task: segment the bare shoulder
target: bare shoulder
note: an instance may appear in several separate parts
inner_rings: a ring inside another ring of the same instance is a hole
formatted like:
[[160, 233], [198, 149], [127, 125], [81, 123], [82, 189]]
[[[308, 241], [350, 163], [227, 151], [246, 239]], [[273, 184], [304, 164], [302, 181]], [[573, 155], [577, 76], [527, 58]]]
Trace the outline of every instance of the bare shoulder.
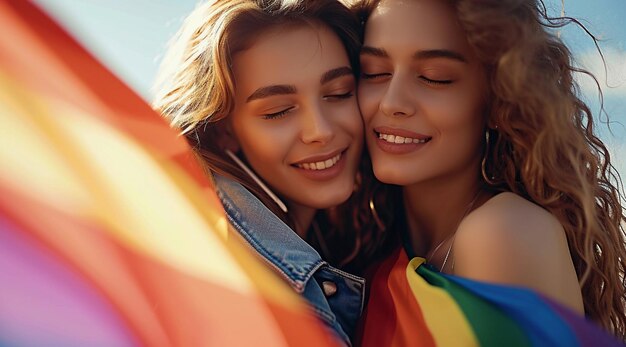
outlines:
[[504, 241], [507, 246], [515, 247], [518, 242], [522, 242], [521, 246], [530, 243], [539, 243], [535, 246], [543, 245], [548, 246], [553, 242], [558, 242], [564, 239], [564, 230], [556, 217], [541, 207], [514, 193], [504, 192], [493, 197], [471, 213], [463, 220], [459, 228], [457, 237], [461, 238], [464, 233], [473, 239], [477, 237]]
[[505, 192], [495, 196], [467, 216], [459, 226], [454, 244], [454, 273], [461, 276], [488, 282], [528, 287], [556, 299], [577, 310], [582, 312], [582, 301], [564, 230], [558, 219], [546, 210], [516, 194]]

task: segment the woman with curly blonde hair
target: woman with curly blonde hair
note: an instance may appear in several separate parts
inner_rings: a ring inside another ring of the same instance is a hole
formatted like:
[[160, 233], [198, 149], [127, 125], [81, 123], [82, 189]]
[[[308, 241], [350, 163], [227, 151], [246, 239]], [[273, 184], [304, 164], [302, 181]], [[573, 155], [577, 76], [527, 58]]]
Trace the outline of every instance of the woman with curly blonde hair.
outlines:
[[377, 233], [360, 198], [362, 189], [355, 191], [363, 147], [362, 123], [356, 99], [356, 79], [359, 47], [358, 22], [350, 10], [336, 0], [214, 0], [201, 3], [187, 18], [164, 59], [154, 107], [188, 139], [212, 178], [233, 230], [233, 237], [240, 236], [265, 263], [306, 299], [318, 317], [347, 345], [363, 306], [364, 280], [345, 271], [359, 271], [359, 266], [376, 248]]
[[[625, 214], [618, 176], [610, 160], [607, 148], [594, 132], [593, 114], [581, 99], [573, 74], [582, 71], [573, 65], [569, 50], [551, 29], [564, 25], [568, 21], [549, 18], [542, 3], [532, 0], [364, 0], [353, 5], [364, 24], [359, 101], [365, 124], [365, 135], [376, 177], [382, 182], [400, 186], [404, 205], [395, 216], [395, 228], [403, 232], [405, 250], [409, 257], [417, 254], [443, 273], [490, 283], [528, 288], [590, 318], [620, 338], [626, 337], [625, 288], [626, 249], [624, 235]], [[385, 311], [384, 295], [374, 289], [370, 297], [368, 316]], [[368, 317], [365, 324], [365, 339], [375, 333], [368, 331]]]

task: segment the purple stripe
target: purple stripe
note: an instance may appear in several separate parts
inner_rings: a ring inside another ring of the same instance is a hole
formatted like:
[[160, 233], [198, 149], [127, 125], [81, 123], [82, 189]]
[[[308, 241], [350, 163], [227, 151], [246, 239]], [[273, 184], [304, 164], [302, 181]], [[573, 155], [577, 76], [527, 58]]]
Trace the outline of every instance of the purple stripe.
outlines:
[[570, 310], [562, 306], [557, 304], [548, 298], [542, 297], [546, 303], [568, 323], [574, 332], [582, 346], [623, 346], [623, 344], [613, 337], [602, 330], [594, 324], [590, 324], [585, 320], [582, 319]]
[[17, 227], [6, 220], [0, 210], [0, 345], [21, 346], [134, 346], [139, 344], [111, 305], [92, 287], [51, 253], [24, 234]]

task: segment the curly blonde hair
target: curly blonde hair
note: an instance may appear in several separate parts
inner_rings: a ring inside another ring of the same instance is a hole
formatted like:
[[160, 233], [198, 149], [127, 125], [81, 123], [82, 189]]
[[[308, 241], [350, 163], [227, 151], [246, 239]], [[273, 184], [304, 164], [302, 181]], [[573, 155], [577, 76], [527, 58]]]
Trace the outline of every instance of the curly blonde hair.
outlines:
[[[573, 77], [574, 73], [592, 74], [575, 66], [572, 62], [572, 54], [552, 29], [577, 21], [570, 18], [549, 18], [543, 2], [532, 0], [447, 0], [454, 9], [470, 45], [486, 69], [489, 83], [489, 93], [487, 122], [489, 134], [483, 164], [483, 177], [485, 184], [496, 190], [514, 192], [543, 207], [557, 217], [565, 230], [571, 255], [580, 283], [586, 315], [623, 340], [626, 336], [626, 288], [624, 276], [626, 268], [626, 246], [624, 227], [626, 220], [619, 176], [611, 163], [607, 148], [594, 132], [594, 119], [589, 107], [582, 101], [579, 89]], [[368, 17], [380, 0], [366, 0], [355, 3], [352, 7], [361, 18], [363, 31]]]

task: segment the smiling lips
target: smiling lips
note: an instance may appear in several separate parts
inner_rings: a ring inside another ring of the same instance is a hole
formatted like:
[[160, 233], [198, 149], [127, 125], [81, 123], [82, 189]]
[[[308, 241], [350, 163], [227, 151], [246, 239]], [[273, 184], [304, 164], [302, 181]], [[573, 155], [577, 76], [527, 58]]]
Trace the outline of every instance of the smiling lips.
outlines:
[[292, 164], [300, 174], [309, 179], [317, 181], [326, 181], [338, 177], [344, 170], [347, 160], [347, 154], [348, 147], [340, 151], [336, 151], [323, 155], [310, 157], [296, 163]]
[[392, 154], [406, 154], [422, 148], [425, 145], [433, 138], [429, 136], [402, 129], [391, 128], [387, 127], [377, 127], [373, 129], [376, 140], [377, 147], [383, 151]]
[[385, 142], [391, 144], [423, 144], [429, 142], [433, 137], [402, 129], [397, 129], [384, 126], [380, 126], [373, 129], [376, 136], [380, 141]]
[[341, 157], [343, 152], [341, 152], [328, 159], [320, 161], [302, 163], [294, 164], [299, 168], [307, 170], [321, 170], [328, 169], [332, 167], [339, 161]]
[[386, 141], [390, 143], [399, 144], [421, 143], [425, 143], [431, 139], [429, 138], [424, 138], [420, 139], [416, 138], [405, 137], [397, 135], [378, 133], [378, 138]]

